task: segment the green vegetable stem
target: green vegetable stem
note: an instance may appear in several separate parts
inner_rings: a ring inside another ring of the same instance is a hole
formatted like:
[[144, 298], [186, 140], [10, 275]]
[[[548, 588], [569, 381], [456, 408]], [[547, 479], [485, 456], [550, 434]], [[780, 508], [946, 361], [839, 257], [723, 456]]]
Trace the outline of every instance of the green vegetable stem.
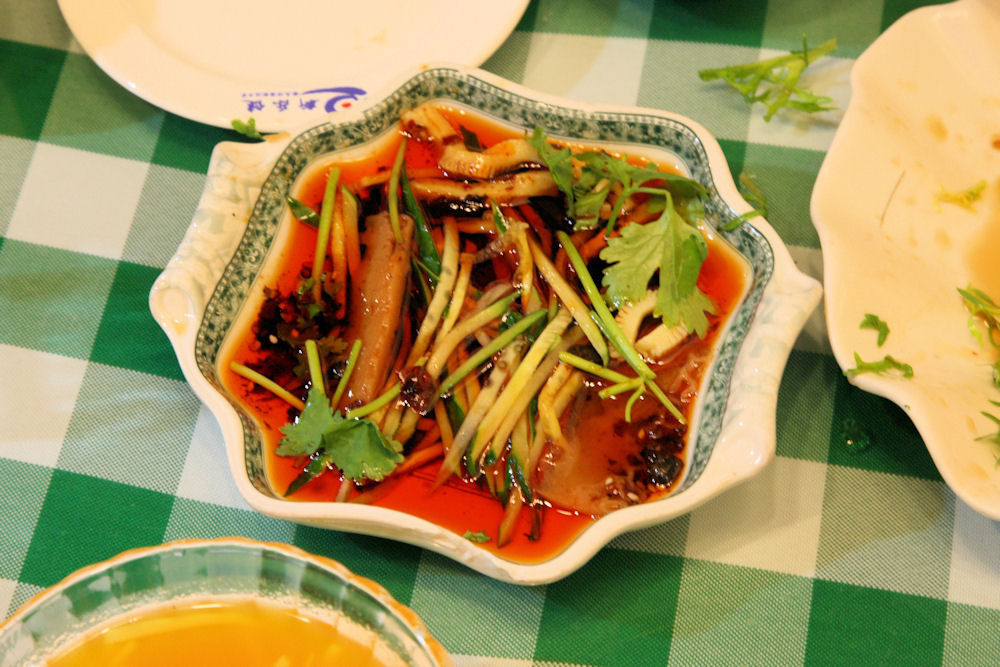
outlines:
[[836, 40], [832, 39], [817, 47], [809, 49], [804, 37], [802, 51], [794, 51], [784, 55], [755, 62], [702, 70], [697, 73], [703, 81], [722, 80], [737, 90], [749, 104], [760, 102], [768, 109], [763, 118], [768, 122], [783, 106], [810, 113], [834, 109], [831, 98], [816, 95], [809, 89], [799, 85], [799, 80], [803, 72], [811, 63], [833, 51], [837, 45]]

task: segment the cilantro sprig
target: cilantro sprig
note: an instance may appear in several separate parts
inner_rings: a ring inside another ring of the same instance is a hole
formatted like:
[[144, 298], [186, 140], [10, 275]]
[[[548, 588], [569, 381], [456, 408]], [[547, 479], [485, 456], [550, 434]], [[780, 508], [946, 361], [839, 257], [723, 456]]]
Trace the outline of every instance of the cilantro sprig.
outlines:
[[787, 107], [810, 113], [834, 109], [831, 98], [817, 95], [807, 88], [799, 85], [799, 80], [804, 70], [817, 59], [833, 51], [837, 46], [836, 40], [832, 39], [817, 47], [809, 48], [804, 38], [802, 50], [755, 62], [702, 70], [697, 73], [703, 81], [722, 80], [737, 90], [749, 104], [760, 102], [768, 109], [763, 118], [768, 122], [782, 108]]
[[644, 165], [634, 165], [604, 152], [590, 151], [574, 153], [568, 148], [557, 148], [550, 143], [541, 128], [536, 127], [529, 141], [546, 164], [558, 188], [566, 196], [567, 212], [577, 230], [593, 228], [601, 222], [601, 210], [617, 184], [621, 190], [613, 200], [607, 224], [608, 231], [612, 229], [622, 206], [629, 197], [638, 193], [645, 193], [657, 200], [651, 203], [655, 208], [664, 206], [663, 196], [673, 193], [682, 198], [687, 205], [700, 211], [700, 198], [708, 194], [703, 185], [691, 179]]
[[[968, 285], [965, 289], [957, 288], [969, 313], [968, 326], [970, 332], [980, 345], [984, 347], [984, 336], [995, 348], [1000, 349], [1000, 307], [983, 291]], [[1000, 388], [1000, 359], [991, 365], [992, 373], [992, 380], [995, 387]], [[976, 440], [986, 440], [1000, 444], [1000, 428], [995, 432], [979, 436]], [[980, 413], [1000, 427], [1000, 417], [984, 410]], [[999, 401], [988, 399], [993, 406], [1000, 407]], [[997, 456], [997, 465], [1000, 466], [1000, 456]], [[985, 332], [981, 331], [980, 326], [985, 327]]]
[[[654, 278], [658, 276], [656, 314], [668, 327], [683, 323], [687, 328], [702, 337], [708, 329], [708, 315], [716, 311], [710, 298], [697, 287], [697, 279], [708, 252], [707, 242], [693, 221], [704, 214], [703, 198], [709, 193], [705, 187], [695, 180], [646, 165], [635, 165], [609, 154], [593, 151], [573, 153], [570, 149], [552, 146], [540, 128], [536, 128], [530, 141], [548, 167], [556, 184], [566, 199], [568, 212], [576, 229], [592, 228], [600, 224], [605, 203], [612, 201], [607, 221], [607, 246], [600, 252], [600, 259], [607, 263], [601, 282], [606, 289], [604, 297], [615, 308], [642, 300]], [[620, 236], [611, 236], [619, 212], [628, 198], [638, 194], [645, 195], [647, 209], [659, 217], [643, 224], [622, 225]]]
[[[340, 470], [346, 478], [356, 482], [367, 480], [381, 481], [403, 460], [401, 444], [383, 434], [375, 423], [368, 419], [348, 417], [334, 410], [320, 380], [319, 360], [315, 341], [307, 341], [306, 350], [314, 381], [308, 393], [306, 403], [297, 420], [281, 428], [282, 438], [276, 451], [278, 455], [289, 457], [310, 457], [310, 461], [285, 492], [286, 497], [332, 466]], [[350, 373], [349, 367], [342, 377], [335, 394], [339, 396]], [[356, 353], [351, 357], [356, 360]]]
[[887, 323], [875, 314], [870, 313], [866, 313], [862, 321], [859, 326], [863, 329], [874, 329], [877, 333], [877, 346], [881, 347], [886, 340], [890, 331]]
[[859, 354], [855, 351], [854, 356], [856, 367], [844, 371], [848, 377], [852, 377], [862, 373], [874, 373], [880, 375], [884, 375], [892, 371], [898, 371], [904, 378], [909, 379], [913, 377], [914, 372], [912, 366], [904, 362], [899, 361], [890, 355], [886, 355], [883, 359], [875, 361], [863, 361]]
[[258, 140], [263, 140], [263, 137], [256, 127], [256, 120], [251, 116], [246, 122], [238, 119], [232, 119], [231, 125], [234, 130], [240, 134], [248, 138]]
[[668, 204], [658, 219], [643, 225], [634, 224], [625, 226], [618, 237], [610, 238], [607, 247], [601, 251], [600, 258], [611, 265], [605, 270], [602, 283], [607, 288], [606, 297], [616, 308], [626, 303], [636, 303], [644, 297], [654, 274], [658, 274], [659, 280], [654, 316], [660, 316], [668, 328], [681, 323], [702, 337], [708, 329], [707, 313], [715, 313], [715, 306], [711, 299], [697, 287], [698, 274], [708, 253], [707, 242], [699, 230], [684, 220], [669, 203], [670, 199], [668, 194]]
[[[983, 410], [981, 414], [994, 423], [997, 427], [996, 431], [978, 436], [975, 440], [984, 441], [988, 441], [996, 444], [1000, 444], [1000, 417], [997, 416], [987, 411]], [[1000, 407], [1000, 402], [991, 399], [989, 402], [994, 406]], [[1000, 468], [1000, 455], [996, 455], [995, 458], [996, 466]]]

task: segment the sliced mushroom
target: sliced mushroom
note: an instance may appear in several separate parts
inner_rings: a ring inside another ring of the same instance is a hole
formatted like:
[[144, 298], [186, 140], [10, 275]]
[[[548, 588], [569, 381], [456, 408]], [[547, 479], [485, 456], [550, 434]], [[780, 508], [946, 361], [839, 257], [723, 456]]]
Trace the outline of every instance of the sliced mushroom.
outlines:
[[449, 145], [439, 159], [439, 166], [448, 173], [481, 179], [490, 179], [502, 174], [523, 168], [542, 169], [542, 161], [536, 150], [524, 139], [509, 139], [494, 145], [479, 153], [468, 150], [458, 144]]
[[620, 308], [615, 318], [625, 335], [626, 339], [633, 343], [637, 351], [646, 358], [653, 359], [663, 358], [667, 353], [687, 338], [689, 333], [683, 322], [672, 327], [668, 327], [662, 323], [657, 325], [652, 331], [637, 339], [640, 328], [645, 318], [651, 315], [655, 310], [657, 294], [656, 290], [649, 290], [644, 298], [633, 304], [626, 304]]
[[410, 182], [411, 188], [416, 197], [423, 200], [463, 200], [473, 198], [490, 199], [498, 203], [520, 203], [532, 197], [541, 196], [557, 196], [558, 189], [549, 171], [529, 171], [509, 175], [495, 180], [483, 182], [463, 182], [446, 179], [415, 179]]
[[484, 180], [492, 179], [499, 175], [523, 168], [543, 169], [543, 164], [539, 155], [527, 140], [518, 138], [510, 139], [498, 143], [481, 152], [469, 151], [461, 137], [435, 106], [424, 104], [404, 113], [401, 118], [404, 130], [418, 141], [429, 143], [436, 148], [439, 168], [452, 175]]

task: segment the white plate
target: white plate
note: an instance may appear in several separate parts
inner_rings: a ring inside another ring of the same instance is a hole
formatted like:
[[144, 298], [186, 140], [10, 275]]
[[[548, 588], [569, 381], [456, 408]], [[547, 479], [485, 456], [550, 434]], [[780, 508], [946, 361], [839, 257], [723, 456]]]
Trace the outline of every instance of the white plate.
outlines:
[[525, 9], [529, 0], [422, 0], [415, 2], [404, 0], [297, 0], [291, 3], [246, 0], [236, 3], [199, 0], [58, 0], [63, 16], [82, 47], [109, 76], [138, 96], [173, 113], [211, 125], [230, 127], [232, 120], [253, 117], [259, 130], [273, 132], [323, 121], [328, 113], [347, 108], [388, 84], [400, 70], [440, 61], [479, 66], [509, 36]]
[[[867, 362], [889, 355], [914, 367], [912, 380], [895, 375], [858, 374], [851, 380], [855, 385], [896, 402], [911, 416], [944, 480], [966, 504], [990, 518], [1000, 519], [1000, 478], [995, 445], [975, 438], [998, 430], [981, 412], [985, 410], [1000, 414], [987, 400], [1000, 398], [1000, 392], [992, 386], [990, 365], [996, 358], [994, 350], [982, 349], [968, 331], [968, 314], [956, 289], [971, 283], [1000, 299], [1000, 54], [1000, 5], [993, 0], [963, 0], [913, 11], [888, 29], [857, 61], [852, 72], [852, 99], [819, 174], [812, 198], [812, 216], [820, 236], [825, 266], [826, 312], [833, 351], [842, 369], [855, 367], [854, 352]], [[982, 180], [987, 184], [973, 211], [937, 200], [939, 191], [963, 192]], [[876, 346], [876, 333], [858, 326], [867, 312], [886, 320], [891, 332], [882, 348]]]

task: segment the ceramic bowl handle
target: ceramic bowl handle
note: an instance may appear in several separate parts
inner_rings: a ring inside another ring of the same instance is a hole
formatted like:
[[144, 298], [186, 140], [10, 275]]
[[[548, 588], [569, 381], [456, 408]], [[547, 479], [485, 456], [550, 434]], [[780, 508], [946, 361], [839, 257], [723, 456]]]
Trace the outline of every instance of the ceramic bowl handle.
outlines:
[[283, 142], [266, 142], [258, 144], [223, 142], [215, 147], [210, 160], [205, 187], [192, 221], [177, 251], [152, 287], [149, 299], [151, 312], [175, 347], [192, 345], [206, 306], [222, 274], [242, 238], [262, 184], [284, 146]]

